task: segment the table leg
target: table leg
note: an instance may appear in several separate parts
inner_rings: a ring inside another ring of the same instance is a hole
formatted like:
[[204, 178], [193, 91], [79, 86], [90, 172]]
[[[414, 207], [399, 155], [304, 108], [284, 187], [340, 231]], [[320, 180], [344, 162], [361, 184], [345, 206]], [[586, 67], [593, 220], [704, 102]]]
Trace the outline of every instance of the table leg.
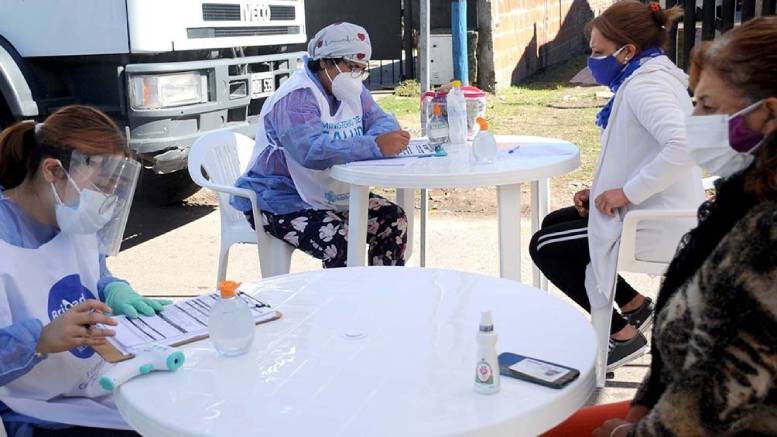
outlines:
[[419, 266], [425, 268], [426, 264], [427, 222], [428, 218], [428, 189], [421, 189], [421, 200], [420, 207], [421, 211], [420, 226], [420, 253]]
[[369, 200], [369, 186], [351, 185], [349, 201], [348, 236], [347, 266], [351, 267], [366, 266], [366, 258], [367, 226]]
[[414, 235], [415, 198], [415, 189], [396, 189], [396, 201], [399, 206], [402, 207], [405, 212], [407, 219], [407, 228], [406, 232], [407, 238], [407, 243], [405, 253], [405, 262], [409, 261], [413, 253]]
[[[531, 221], [532, 235], [537, 232], [540, 228], [542, 221], [549, 211], [549, 179], [546, 178], [531, 182]], [[533, 285], [538, 288], [548, 291], [548, 280], [544, 276], [536, 265], [533, 265]]]
[[499, 249], [500, 277], [521, 282], [520, 232], [521, 210], [521, 184], [520, 184], [505, 185], [497, 187], [498, 207]]

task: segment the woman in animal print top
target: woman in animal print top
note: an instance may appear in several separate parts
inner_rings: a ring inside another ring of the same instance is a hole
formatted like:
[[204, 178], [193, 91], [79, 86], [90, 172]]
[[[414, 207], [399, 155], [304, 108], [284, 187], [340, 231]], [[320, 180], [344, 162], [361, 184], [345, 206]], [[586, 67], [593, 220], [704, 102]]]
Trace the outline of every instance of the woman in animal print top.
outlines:
[[[632, 402], [584, 408], [547, 435], [589, 435], [594, 426], [593, 436], [660, 436], [777, 435], [777, 75], [777, 17], [754, 19], [694, 51], [690, 79], [696, 99], [695, 115], [725, 114], [730, 116], [722, 143], [738, 151], [733, 152], [724, 146], [703, 151], [699, 146], [692, 153], [702, 167], [720, 175], [716, 196], [699, 209], [699, 225], [685, 236], [668, 270], [657, 300], [651, 368]], [[703, 119], [692, 117], [688, 125], [689, 142], [713, 146], [713, 124], [697, 130]]]

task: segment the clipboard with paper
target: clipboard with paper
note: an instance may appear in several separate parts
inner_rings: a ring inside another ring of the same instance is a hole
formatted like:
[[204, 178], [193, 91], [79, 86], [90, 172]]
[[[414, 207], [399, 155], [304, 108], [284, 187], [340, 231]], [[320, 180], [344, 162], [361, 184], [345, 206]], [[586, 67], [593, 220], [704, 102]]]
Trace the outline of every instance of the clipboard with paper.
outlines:
[[445, 156], [446, 152], [442, 148], [433, 146], [429, 142], [428, 138], [424, 137], [419, 137], [417, 138], [412, 138], [409, 143], [406, 149], [394, 157], [395, 158], [415, 157], [438, 156]]
[[[218, 293], [210, 293], [166, 306], [164, 310], [153, 316], [142, 316], [132, 319], [122, 316], [113, 317], [119, 323], [114, 327], [104, 327], [116, 331], [115, 337], [110, 337], [107, 344], [93, 348], [107, 361], [113, 363], [133, 358], [133, 352], [153, 345], [180, 346], [208, 338], [208, 316], [210, 309], [220, 298]], [[236, 296], [248, 305], [256, 324], [266, 323], [281, 318], [281, 313], [247, 293], [239, 291]]]

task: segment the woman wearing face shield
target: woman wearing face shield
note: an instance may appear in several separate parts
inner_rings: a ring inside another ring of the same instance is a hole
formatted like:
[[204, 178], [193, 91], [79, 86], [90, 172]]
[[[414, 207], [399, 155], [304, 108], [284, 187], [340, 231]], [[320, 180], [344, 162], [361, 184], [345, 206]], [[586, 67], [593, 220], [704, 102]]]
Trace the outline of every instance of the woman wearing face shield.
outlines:
[[777, 435], [777, 229], [777, 17], [759, 17], [740, 25], [717, 39], [694, 50], [691, 67], [691, 84], [696, 102], [694, 113], [687, 120], [689, 148], [694, 161], [708, 172], [719, 175], [715, 197], [699, 207], [699, 225], [684, 236], [665, 277], [656, 302], [651, 367], [632, 402], [584, 408], [549, 435], [587, 435], [594, 428], [593, 436]]
[[[350, 23], [337, 23], [324, 28], [310, 41], [304, 69], [296, 72], [265, 102], [261, 113], [255, 148], [256, 158], [249, 170], [237, 181], [236, 186], [255, 190], [263, 218], [254, 217], [248, 199], [233, 196], [231, 202], [234, 207], [244, 212], [252, 226], [261, 225], [273, 236], [323, 261], [324, 268], [345, 266], [347, 251], [347, 217], [349, 185], [335, 180], [328, 175], [331, 166], [350, 162], [395, 156], [406, 148], [410, 134], [401, 130], [393, 118], [382, 111], [362, 83], [371, 53], [370, 39], [364, 28]], [[404, 265], [407, 221], [404, 211], [400, 207], [377, 195], [370, 194], [368, 230], [369, 265]]]
[[[649, 348], [644, 333], [652, 326], [653, 300], [641, 294], [616, 273], [617, 257], [623, 217], [630, 211], [696, 208], [704, 199], [700, 172], [689, 157], [684, 120], [693, 108], [687, 92], [688, 77], [663, 54], [672, 22], [682, 14], [678, 7], [663, 11], [658, 3], [645, 4], [632, 0], [623, 0], [612, 5], [590, 23], [590, 44], [592, 53], [587, 64], [597, 82], [608, 86], [614, 95], [597, 116], [596, 122], [602, 129], [600, 155], [591, 188], [574, 194], [574, 205], [549, 214], [530, 242], [530, 253], [534, 262], [556, 286], [586, 310], [608, 306], [611, 292], [620, 311], [612, 311], [607, 369], [612, 370], [646, 353]], [[694, 224], [689, 219], [672, 223], [647, 221], [639, 223], [637, 233], [637, 257], [642, 260], [663, 262], [671, 258], [680, 238]]]
[[[166, 303], [143, 298], [125, 281], [113, 277], [106, 267], [105, 256], [118, 252], [139, 170], [139, 163], [128, 158], [125, 138], [114, 122], [96, 109], [80, 106], [68, 106], [54, 113], [42, 123], [19, 123], [0, 132], [0, 414], [10, 436], [69, 435], [122, 435], [128, 427], [116, 410], [111, 397], [95, 383], [107, 365], [92, 347], [101, 347], [114, 332], [99, 328], [95, 324], [115, 325], [107, 313], [137, 317], [138, 313], [152, 315]], [[110, 428], [104, 433], [96, 428]]]

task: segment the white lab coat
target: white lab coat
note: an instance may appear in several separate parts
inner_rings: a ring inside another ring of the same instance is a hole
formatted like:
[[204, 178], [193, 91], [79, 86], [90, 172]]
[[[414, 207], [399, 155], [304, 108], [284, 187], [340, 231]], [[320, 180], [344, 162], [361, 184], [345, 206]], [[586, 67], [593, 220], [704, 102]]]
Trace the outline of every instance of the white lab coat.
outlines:
[[[625, 81], [616, 94], [608, 125], [601, 135], [601, 151], [590, 194], [590, 213], [588, 232], [591, 261], [586, 270], [586, 288], [592, 309], [608, 305], [616, 275], [617, 257], [623, 217], [630, 210], [644, 210], [695, 209], [704, 199], [701, 171], [691, 160], [687, 150], [686, 118], [692, 111], [692, 104], [687, 91], [688, 77], [664, 55], [648, 60]], [[637, 259], [666, 262], [672, 258], [681, 237], [696, 223], [692, 220], [679, 220], [672, 222], [643, 222], [637, 227]], [[610, 217], [596, 209], [594, 201], [602, 192], [621, 187], [631, 203]]]

